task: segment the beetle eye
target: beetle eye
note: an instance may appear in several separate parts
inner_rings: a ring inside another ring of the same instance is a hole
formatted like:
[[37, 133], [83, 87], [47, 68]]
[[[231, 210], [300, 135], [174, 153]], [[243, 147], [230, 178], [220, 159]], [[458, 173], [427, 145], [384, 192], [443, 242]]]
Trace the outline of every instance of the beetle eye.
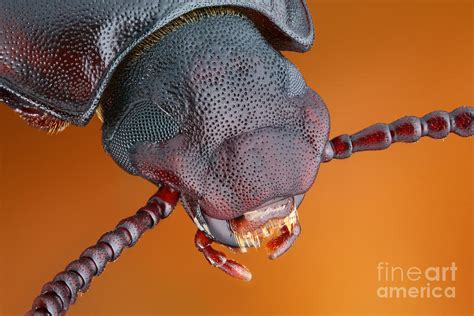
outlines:
[[294, 97], [303, 95], [306, 91], [307, 86], [305, 81], [299, 70], [290, 62], [288, 60], [287, 65], [287, 74], [288, 78], [287, 89], [288, 94], [290, 97]]
[[59, 119], [41, 110], [26, 107], [16, 108], [15, 110], [24, 121], [29, 125], [40, 130], [45, 131], [51, 134], [58, 133], [64, 130], [69, 124], [68, 122]]

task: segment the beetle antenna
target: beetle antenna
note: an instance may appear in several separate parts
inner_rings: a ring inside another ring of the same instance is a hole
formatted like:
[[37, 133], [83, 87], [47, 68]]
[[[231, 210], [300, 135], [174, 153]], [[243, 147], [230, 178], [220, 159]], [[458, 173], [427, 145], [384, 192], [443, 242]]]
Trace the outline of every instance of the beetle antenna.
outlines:
[[382, 123], [375, 124], [352, 135], [343, 134], [334, 138], [327, 143], [324, 149], [322, 157], [322, 162], [328, 162], [334, 159], [344, 159], [350, 157], [354, 152], [380, 150], [388, 148], [392, 144], [398, 142], [412, 143], [418, 141], [421, 137], [426, 136], [436, 139], [441, 139], [446, 137], [450, 133], [454, 133], [460, 136], [465, 137], [473, 136], [474, 132], [473, 123], [474, 111], [474, 107], [465, 106], [456, 109], [449, 113], [444, 111], [435, 111], [428, 114], [421, 118], [410, 116], [406, 116], [387, 125]]
[[148, 201], [146, 205], [138, 210], [136, 214], [120, 221], [114, 230], [106, 233], [100, 237], [96, 245], [88, 248], [80, 254], [79, 259], [72, 262], [61, 272], [54, 277], [53, 281], [47, 283], [42, 287], [41, 294], [34, 300], [31, 310], [25, 315], [64, 315], [70, 305], [75, 302], [79, 292], [84, 292], [89, 288], [92, 278], [101, 274], [108, 262], [116, 260], [120, 255], [125, 247], [130, 247], [134, 245], [145, 231], [155, 226], [160, 220], [169, 216], [173, 210], [179, 198], [179, 192], [172, 189], [166, 186], [162, 186]]

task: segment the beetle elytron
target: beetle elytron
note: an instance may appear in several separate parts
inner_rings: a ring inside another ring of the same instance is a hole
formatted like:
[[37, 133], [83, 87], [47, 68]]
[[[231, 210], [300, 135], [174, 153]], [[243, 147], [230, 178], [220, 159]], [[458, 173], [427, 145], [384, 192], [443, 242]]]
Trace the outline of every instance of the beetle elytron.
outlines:
[[421, 118], [405, 117], [390, 124], [376, 124], [353, 135], [342, 135], [329, 141], [329, 114], [320, 96], [308, 87], [297, 68], [280, 54], [280, 50], [307, 51], [313, 43], [313, 27], [305, 2], [301, 0], [261, 1], [135, 1], [116, 0], [108, 4], [83, 0], [64, 2], [37, 1], [32, 5], [23, 0], [6, 0], [0, 6], [0, 100], [10, 106], [31, 125], [52, 132], [60, 132], [69, 124], [86, 125], [96, 112], [103, 120], [103, 146], [118, 165], [131, 174], [141, 176], [161, 188], [137, 214], [120, 222], [115, 230], [104, 234], [95, 245], [87, 249], [42, 289], [41, 295], [33, 302], [32, 314], [61, 314], [74, 302], [78, 292], [87, 290], [93, 276], [99, 275], [107, 263], [117, 258], [124, 248], [134, 245], [143, 232], [171, 214], [179, 199], [198, 228], [195, 244], [210, 263], [236, 278], [250, 280], [251, 275], [248, 269], [212, 248], [211, 243], [216, 242], [240, 251], [259, 246], [265, 241], [273, 260], [289, 249], [300, 233], [297, 208], [316, 177], [320, 163], [348, 157], [354, 152], [385, 149], [393, 142], [415, 142], [421, 137], [444, 138], [451, 132], [464, 136], [473, 136], [473, 107], [463, 107], [450, 112], [436, 111]]

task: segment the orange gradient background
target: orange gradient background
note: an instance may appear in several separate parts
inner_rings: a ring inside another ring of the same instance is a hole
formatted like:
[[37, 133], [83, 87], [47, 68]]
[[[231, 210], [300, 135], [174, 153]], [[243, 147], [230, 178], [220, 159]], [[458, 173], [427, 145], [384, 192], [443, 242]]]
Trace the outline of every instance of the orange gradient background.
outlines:
[[[451, 135], [444, 140], [423, 139], [416, 144], [396, 144], [386, 151], [356, 154], [347, 160], [322, 165], [317, 179], [300, 208], [302, 235], [291, 250], [276, 261], [268, 261], [263, 250], [241, 255], [226, 253], [249, 267], [255, 278], [249, 283], [240, 282], [211, 267], [194, 247], [193, 238], [196, 228], [179, 205], [171, 217], [143, 236], [137, 246], [126, 250], [118, 261], [109, 265], [103, 275], [93, 281], [90, 290], [71, 307], [70, 315], [469, 315], [473, 315], [473, 140]], [[332, 123], [331, 136], [355, 132], [376, 122], [390, 122], [404, 115], [423, 115], [433, 110], [451, 110], [462, 105], [473, 105], [473, 1], [441, 1], [327, 1], [309, 1], [317, 34], [314, 48], [306, 54], [287, 54], [302, 72], [308, 84], [324, 98], [330, 111]], [[71, 127], [61, 134], [50, 136], [28, 127], [8, 107], [1, 105], [0, 111], [1, 158], [0, 208], [0, 315], [21, 315], [28, 310], [41, 287], [121, 219], [134, 213], [156, 189], [152, 185], [119, 169], [104, 152], [101, 145], [101, 124], [95, 117], [86, 128]], [[449, 265], [453, 260], [457, 264], [456, 299], [381, 299], [377, 297], [377, 263], [388, 262], [392, 265], [421, 267]]]

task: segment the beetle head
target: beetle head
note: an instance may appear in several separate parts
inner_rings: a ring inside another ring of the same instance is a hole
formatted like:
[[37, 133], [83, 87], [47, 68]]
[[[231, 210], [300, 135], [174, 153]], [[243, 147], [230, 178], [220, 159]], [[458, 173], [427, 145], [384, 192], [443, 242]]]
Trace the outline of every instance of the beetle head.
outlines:
[[296, 208], [315, 179], [329, 130], [329, 121], [326, 107], [318, 95], [307, 86], [299, 71], [266, 41], [250, 21], [240, 16], [231, 15], [204, 19], [181, 27], [160, 39], [157, 44], [125, 63], [117, 73], [104, 98], [104, 145], [115, 161], [130, 173], [139, 175], [157, 184], [166, 184], [180, 191], [183, 204], [197, 226], [218, 242], [228, 245], [245, 247], [256, 244], [258, 237], [284, 225], [291, 226], [297, 222]]

